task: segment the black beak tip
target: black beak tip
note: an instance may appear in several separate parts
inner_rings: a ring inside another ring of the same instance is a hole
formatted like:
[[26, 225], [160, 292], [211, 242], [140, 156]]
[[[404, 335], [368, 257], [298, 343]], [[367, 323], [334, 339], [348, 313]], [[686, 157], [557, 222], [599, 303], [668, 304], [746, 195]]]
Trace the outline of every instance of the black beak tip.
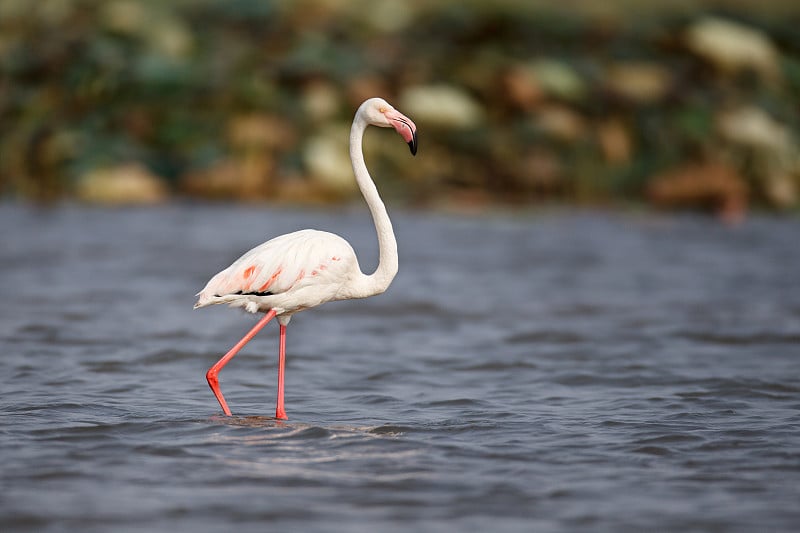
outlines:
[[417, 152], [417, 135], [416, 131], [414, 132], [413, 133], [412, 140], [408, 142], [409, 147], [411, 152], [411, 154], [415, 156]]

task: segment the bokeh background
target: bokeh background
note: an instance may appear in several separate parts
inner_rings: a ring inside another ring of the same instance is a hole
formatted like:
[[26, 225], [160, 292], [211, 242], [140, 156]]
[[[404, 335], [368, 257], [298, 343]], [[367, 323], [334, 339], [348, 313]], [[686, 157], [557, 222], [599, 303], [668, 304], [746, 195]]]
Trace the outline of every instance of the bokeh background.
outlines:
[[37, 0], [0, 0], [0, 191], [4, 197], [45, 202], [67, 199], [111, 204], [163, 202], [178, 198], [329, 204], [358, 198], [347, 157], [347, 131], [354, 110], [364, 98], [381, 94], [415, 120], [420, 130], [420, 152], [413, 165], [392, 136], [369, 134], [366, 155], [384, 195], [405, 205], [459, 208], [568, 204], [702, 210], [735, 220], [751, 209], [797, 211], [800, 200], [800, 9], [794, 0], [655, 1], [409, 0], [309, 0], [278, 2], [241, 0]]
[[[0, 528], [3, 533], [209, 532], [318, 531], [331, 533], [482, 532], [800, 532], [800, 240], [800, 0], [0, 0], [0, 341]], [[391, 213], [399, 245], [400, 271], [388, 293], [374, 299], [332, 303], [293, 318], [287, 338], [286, 402], [290, 423], [273, 421], [279, 328], [271, 323], [223, 370], [223, 389], [235, 416], [223, 417], [203, 375], [257, 319], [219, 306], [192, 312], [196, 291], [246, 250], [276, 235], [307, 227], [333, 230], [352, 243], [364, 271], [371, 272], [379, 257], [375, 230], [354, 183], [346, 146], [353, 113], [363, 98], [382, 95], [419, 126], [419, 152], [415, 158], [393, 131], [371, 129], [366, 136], [366, 160]]]

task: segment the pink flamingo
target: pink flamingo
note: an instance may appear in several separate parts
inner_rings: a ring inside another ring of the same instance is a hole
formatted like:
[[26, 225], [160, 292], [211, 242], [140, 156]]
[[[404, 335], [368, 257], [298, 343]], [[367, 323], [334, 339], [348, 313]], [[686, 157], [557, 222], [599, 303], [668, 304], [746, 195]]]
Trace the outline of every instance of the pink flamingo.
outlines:
[[264, 317], [214, 365], [207, 371], [206, 378], [225, 414], [230, 416], [231, 412], [219, 388], [218, 373], [266, 324], [277, 316], [280, 327], [276, 419], [287, 420], [284, 405], [284, 384], [286, 328], [293, 314], [330, 301], [368, 297], [382, 293], [388, 288], [398, 270], [397, 244], [390, 219], [364, 161], [362, 149], [362, 139], [367, 126], [393, 127], [409, 145], [412, 155], [417, 153], [417, 137], [415, 124], [381, 98], [372, 98], [365, 101], [356, 112], [350, 135], [350, 155], [356, 181], [370, 210], [376, 228], [379, 245], [379, 263], [375, 272], [369, 275], [362, 273], [352, 246], [343, 238], [332, 233], [308, 229], [276, 237], [250, 250], [224, 270], [215, 275], [199, 293], [194, 309], [220, 303], [242, 308], [251, 313], [264, 312]]

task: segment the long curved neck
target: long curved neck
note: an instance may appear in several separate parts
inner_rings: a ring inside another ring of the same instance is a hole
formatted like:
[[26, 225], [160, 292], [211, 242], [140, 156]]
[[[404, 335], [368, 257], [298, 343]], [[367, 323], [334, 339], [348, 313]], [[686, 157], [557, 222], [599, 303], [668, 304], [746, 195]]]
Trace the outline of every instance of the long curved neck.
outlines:
[[379, 263], [375, 272], [370, 275], [366, 275], [359, 287], [364, 296], [385, 292], [398, 271], [398, 257], [397, 244], [390, 219], [385, 206], [369, 173], [364, 160], [362, 144], [364, 133], [368, 125], [358, 113], [355, 118], [351, 129], [350, 140], [350, 155], [356, 181], [371, 213], [376, 228], [379, 247]]

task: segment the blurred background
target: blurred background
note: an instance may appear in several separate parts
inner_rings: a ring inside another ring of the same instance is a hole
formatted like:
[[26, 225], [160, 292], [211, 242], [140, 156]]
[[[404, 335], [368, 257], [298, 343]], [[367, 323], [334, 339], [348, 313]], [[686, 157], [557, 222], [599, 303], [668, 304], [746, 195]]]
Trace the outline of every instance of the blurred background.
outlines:
[[[12, 533], [66, 531], [313, 531], [346, 532], [468, 531], [633, 532], [650, 531], [799, 532], [800, 528], [800, 245], [800, 0], [0, 0], [0, 329], [0, 450], [0, 525]], [[203, 374], [251, 326], [242, 314], [220, 307], [192, 312], [196, 293], [209, 278], [259, 242], [303, 227], [329, 228], [351, 241], [366, 273], [379, 261], [375, 231], [352, 177], [347, 134], [358, 104], [381, 95], [418, 124], [420, 150], [415, 158], [394, 131], [367, 131], [365, 158], [392, 215], [402, 265], [389, 294], [368, 301], [336, 302], [293, 319], [288, 333], [286, 399], [291, 423], [272, 421], [279, 328], [271, 324], [225, 369], [223, 389], [237, 417], [223, 418]]]
[[649, 1], [415, 0], [309, 0], [278, 2], [243, 0], [38, 0], [0, 0], [0, 191], [4, 198], [47, 203], [67, 199], [109, 204], [156, 203], [178, 198], [328, 204], [357, 198], [347, 153], [348, 129], [355, 108], [366, 97], [382, 95], [419, 125], [421, 151], [414, 162], [392, 135], [367, 135], [367, 160], [385, 197], [408, 206], [468, 209], [549, 204], [652, 207], [699, 210], [735, 220], [751, 209], [797, 211], [800, 204], [800, 12], [796, 0]]

